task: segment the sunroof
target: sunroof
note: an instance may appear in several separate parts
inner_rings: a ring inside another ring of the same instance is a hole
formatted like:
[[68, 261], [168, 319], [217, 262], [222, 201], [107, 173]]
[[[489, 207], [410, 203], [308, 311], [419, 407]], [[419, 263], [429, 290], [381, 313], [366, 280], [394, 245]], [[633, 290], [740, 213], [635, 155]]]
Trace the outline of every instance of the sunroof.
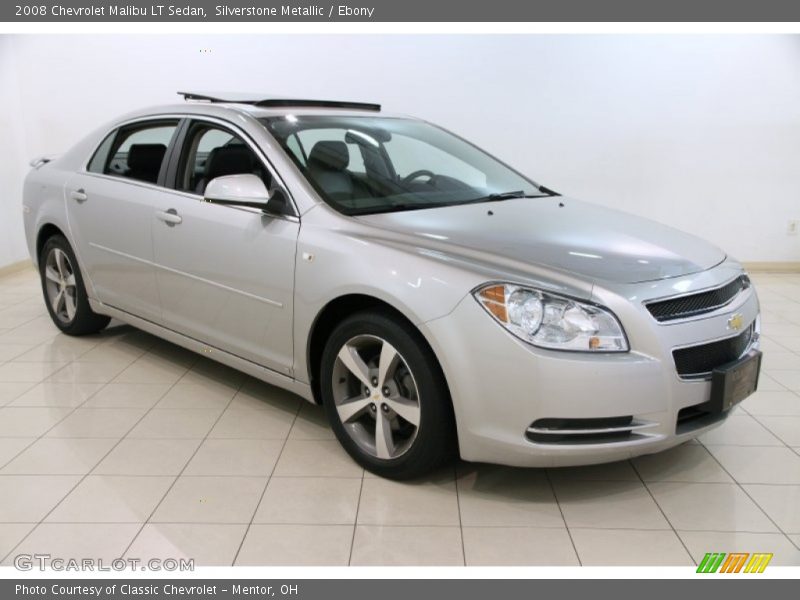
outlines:
[[190, 92], [177, 92], [187, 100], [203, 101], [213, 103], [233, 103], [248, 104], [260, 107], [271, 108], [335, 108], [370, 111], [381, 111], [381, 104], [360, 102], [282, 97], [272, 97], [255, 94], [230, 93], [220, 94]]

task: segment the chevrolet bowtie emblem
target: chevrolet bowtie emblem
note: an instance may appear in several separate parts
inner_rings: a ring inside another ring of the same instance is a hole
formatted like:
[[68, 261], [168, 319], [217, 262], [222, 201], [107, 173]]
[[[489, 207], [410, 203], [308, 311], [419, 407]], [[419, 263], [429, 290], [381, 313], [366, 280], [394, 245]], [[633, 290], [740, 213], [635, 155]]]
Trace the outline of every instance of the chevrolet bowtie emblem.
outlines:
[[727, 324], [728, 329], [736, 331], [740, 330], [742, 328], [744, 320], [743, 315], [737, 312], [728, 319]]

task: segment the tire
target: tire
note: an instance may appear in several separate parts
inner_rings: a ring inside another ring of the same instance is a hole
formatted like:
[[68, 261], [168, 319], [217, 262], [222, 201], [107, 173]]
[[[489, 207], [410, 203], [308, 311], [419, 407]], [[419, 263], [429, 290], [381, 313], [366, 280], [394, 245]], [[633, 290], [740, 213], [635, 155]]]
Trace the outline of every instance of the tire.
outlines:
[[39, 256], [39, 271], [45, 303], [51, 318], [56, 326], [63, 332], [72, 336], [81, 336], [95, 333], [105, 328], [110, 321], [110, 317], [95, 313], [91, 310], [78, 263], [69, 243], [62, 235], [54, 235], [46, 241]]
[[387, 312], [371, 311], [354, 314], [342, 321], [331, 333], [323, 351], [320, 372], [321, 394], [327, 417], [338, 440], [354, 460], [368, 470], [380, 476], [397, 480], [417, 478], [438, 468], [454, 458], [456, 447], [455, 428], [451, 401], [445, 379], [435, 356], [416, 328]]

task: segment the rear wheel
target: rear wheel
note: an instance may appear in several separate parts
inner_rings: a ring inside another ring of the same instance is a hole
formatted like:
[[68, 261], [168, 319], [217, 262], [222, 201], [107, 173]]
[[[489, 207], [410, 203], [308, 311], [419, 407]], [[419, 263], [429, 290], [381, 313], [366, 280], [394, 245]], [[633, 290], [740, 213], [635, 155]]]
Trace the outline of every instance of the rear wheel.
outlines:
[[111, 318], [93, 312], [90, 307], [82, 278], [75, 255], [66, 239], [60, 235], [54, 235], [46, 241], [39, 257], [39, 266], [44, 298], [49, 313], [55, 325], [66, 334], [79, 336], [98, 332], [107, 326]]
[[388, 478], [403, 479], [417, 477], [434, 469], [453, 457], [455, 448], [453, 419], [449, 395], [441, 370], [433, 353], [414, 328], [388, 314], [376, 312], [366, 312], [354, 315], [343, 321], [332, 333], [323, 352], [321, 371], [322, 396], [328, 418], [341, 444], [356, 461], [370, 471]]

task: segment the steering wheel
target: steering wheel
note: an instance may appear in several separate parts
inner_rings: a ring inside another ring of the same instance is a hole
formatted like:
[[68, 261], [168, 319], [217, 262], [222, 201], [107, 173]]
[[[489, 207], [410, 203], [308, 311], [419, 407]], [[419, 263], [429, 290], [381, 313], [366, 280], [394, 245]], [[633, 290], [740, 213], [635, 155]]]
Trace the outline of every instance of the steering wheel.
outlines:
[[402, 183], [406, 184], [410, 183], [416, 179], [422, 177], [427, 177], [433, 180], [436, 176], [432, 171], [425, 169], [417, 170], [402, 178]]

